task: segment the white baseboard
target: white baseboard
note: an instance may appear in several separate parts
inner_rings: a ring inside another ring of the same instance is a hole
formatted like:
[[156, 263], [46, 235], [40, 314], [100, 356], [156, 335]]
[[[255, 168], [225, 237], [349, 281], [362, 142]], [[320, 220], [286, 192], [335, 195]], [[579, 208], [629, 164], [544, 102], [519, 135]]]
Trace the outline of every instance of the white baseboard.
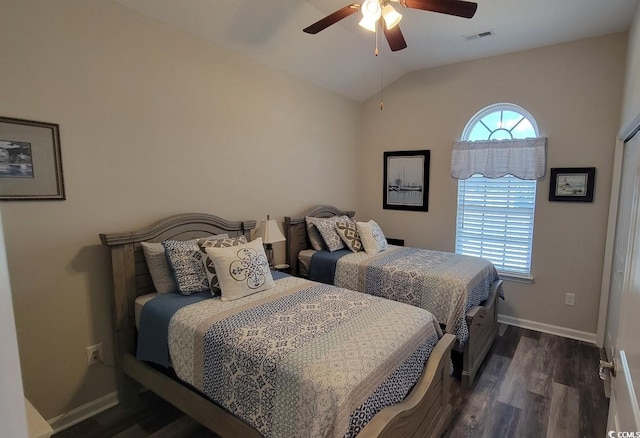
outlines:
[[118, 404], [118, 392], [115, 391], [102, 397], [71, 410], [66, 413], [53, 418], [47, 421], [52, 428], [54, 433], [59, 432], [102, 412]]
[[586, 342], [596, 344], [596, 333], [591, 333], [563, 327], [537, 322], [513, 317], [499, 314], [498, 317], [498, 322], [501, 323], [550, 334]]

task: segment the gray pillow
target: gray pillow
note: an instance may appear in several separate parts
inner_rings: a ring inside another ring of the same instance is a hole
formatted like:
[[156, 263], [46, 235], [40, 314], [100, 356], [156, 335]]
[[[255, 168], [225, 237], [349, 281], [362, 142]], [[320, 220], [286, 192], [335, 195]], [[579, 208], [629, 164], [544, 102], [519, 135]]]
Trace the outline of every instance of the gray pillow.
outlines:
[[320, 233], [313, 223], [310, 221], [315, 218], [307, 217], [305, 219], [308, 237], [311, 245], [314, 250], [319, 251], [324, 250], [325, 248], [324, 242]]
[[156, 292], [160, 294], [176, 292], [178, 289], [166, 257], [163, 243], [141, 242], [145, 258]]

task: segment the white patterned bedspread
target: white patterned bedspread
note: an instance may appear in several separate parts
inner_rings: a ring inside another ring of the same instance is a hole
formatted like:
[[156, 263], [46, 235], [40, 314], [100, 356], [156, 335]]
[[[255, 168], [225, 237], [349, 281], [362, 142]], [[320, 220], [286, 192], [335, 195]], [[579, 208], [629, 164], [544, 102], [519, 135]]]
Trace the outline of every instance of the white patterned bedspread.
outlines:
[[442, 334], [433, 315], [416, 307], [294, 277], [277, 280], [275, 288], [234, 301], [223, 302], [217, 297], [181, 308], [171, 319], [169, 330], [169, 348], [176, 375], [257, 429], [266, 437], [333, 437], [354, 436], [383, 407], [399, 402], [406, 396], [420, 376], [428, 356]]
[[359, 291], [420, 307], [433, 313], [437, 320], [446, 326], [445, 331], [455, 335], [461, 346], [470, 335], [465, 316], [468, 310], [480, 304], [488, 298], [491, 284], [500, 277], [492, 263], [482, 258], [414, 248], [389, 246], [389, 249], [374, 255], [369, 255], [363, 251], [343, 256], [337, 262], [334, 282], [336, 286]]

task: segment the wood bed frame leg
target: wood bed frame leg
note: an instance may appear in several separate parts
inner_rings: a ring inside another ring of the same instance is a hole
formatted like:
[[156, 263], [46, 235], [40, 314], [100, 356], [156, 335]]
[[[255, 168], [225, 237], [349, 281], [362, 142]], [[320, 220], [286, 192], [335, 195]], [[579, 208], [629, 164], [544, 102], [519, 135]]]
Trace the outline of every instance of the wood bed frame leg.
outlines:
[[116, 357], [116, 371], [118, 391], [118, 397], [120, 405], [126, 409], [131, 408], [137, 405], [139, 401], [139, 396], [142, 386], [135, 380], [128, 376], [123, 368], [123, 364], [122, 359], [127, 353], [135, 351], [133, 344], [134, 335], [132, 329], [125, 329], [117, 332], [115, 338], [116, 343], [115, 347]]
[[120, 405], [124, 408], [127, 409], [131, 408], [137, 405], [139, 401], [139, 394], [141, 387], [137, 382], [120, 371], [117, 372], [121, 375], [118, 378], [119, 400]]

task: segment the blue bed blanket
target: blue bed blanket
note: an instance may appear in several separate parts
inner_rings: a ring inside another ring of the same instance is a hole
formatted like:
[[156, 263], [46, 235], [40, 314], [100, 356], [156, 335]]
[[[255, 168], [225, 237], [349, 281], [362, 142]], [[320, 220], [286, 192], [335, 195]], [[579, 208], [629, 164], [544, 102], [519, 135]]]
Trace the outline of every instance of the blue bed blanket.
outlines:
[[334, 284], [334, 281], [338, 260], [342, 257], [352, 253], [350, 250], [338, 250], [333, 252], [325, 251], [316, 251], [312, 256], [308, 274], [308, 278], [313, 281], [321, 282], [327, 284]]
[[[210, 291], [186, 295], [175, 293], [160, 294], [146, 303], [141, 312], [139, 325], [136, 357], [140, 360], [152, 362], [168, 368], [171, 364], [168, 346], [168, 329], [170, 320], [177, 311], [187, 306], [213, 297]], [[275, 281], [288, 275], [280, 272], [271, 272]]]

